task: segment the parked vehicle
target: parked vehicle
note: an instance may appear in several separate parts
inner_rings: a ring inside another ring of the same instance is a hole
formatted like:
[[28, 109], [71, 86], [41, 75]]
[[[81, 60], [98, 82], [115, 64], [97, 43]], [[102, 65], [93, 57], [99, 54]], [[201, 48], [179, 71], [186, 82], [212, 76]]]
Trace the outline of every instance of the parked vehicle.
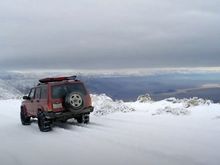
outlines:
[[31, 118], [38, 118], [38, 124], [40, 131], [46, 132], [51, 130], [53, 122], [56, 121], [66, 122], [67, 120], [72, 118], [76, 119], [80, 123], [85, 123], [85, 124], [89, 123], [89, 116], [91, 112], [93, 112], [94, 107], [92, 106], [90, 94], [85, 87], [83, 82], [76, 79], [76, 76], [69, 77], [60, 77], [46, 78], [39, 80], [39, 84], [31, 89], [28, 95], [23, 97], [24, 101], [22, 102], [20, 114], [21, 122], [24, 125], [31, 125]]

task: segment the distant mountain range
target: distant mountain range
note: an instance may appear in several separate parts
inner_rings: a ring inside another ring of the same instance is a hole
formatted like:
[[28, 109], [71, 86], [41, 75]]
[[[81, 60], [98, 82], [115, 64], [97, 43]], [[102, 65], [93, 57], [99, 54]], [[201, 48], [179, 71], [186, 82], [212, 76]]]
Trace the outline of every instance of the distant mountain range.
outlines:
[[[78, 78], [85, 82], [91, 93], [99, 94], [104, 93], [108, 95], [114, 99], [129, 101], [134, 101], [138, 96], [142, 94], [149, 93], [154, 100], [158, 100], [170, 97], [184, 98], [195, 97], [199, 97], [213, 100], [215, 102], [220, 102], [220, 73], [160, 73], [148, 75], [128, 75], [99, 74], [86, 74], [78, 73]], [[69, 76], [74, 75], [70, 72], [31, 72], [27, 73], [17, 72], [2, 72], [0, 75], [0, 99], [16, 98], [28, 93], [29, 90], [32, 86], [37, 85], [40, 78], [56, 76]]]

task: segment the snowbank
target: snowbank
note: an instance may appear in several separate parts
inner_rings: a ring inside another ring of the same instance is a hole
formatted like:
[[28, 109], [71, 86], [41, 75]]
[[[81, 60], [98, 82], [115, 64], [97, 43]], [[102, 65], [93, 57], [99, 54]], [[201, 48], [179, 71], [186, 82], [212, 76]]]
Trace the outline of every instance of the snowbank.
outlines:
[[134, 111], [135, 109], [126, 105], [123, 101], [119, 100], [113, 101], [112, 98], [109, 97], [104, 94], [100, 94], [102, 95], [91, 95], [92, 99], [93, 105], [95, 108], [93, 114], [97, 116], [105, 115], [108, 114], [116, 112], [122, 112], [124, 113]]
[[174, 98], [168, 98], [164, 100], [171, 102], [175, 104], [176, 103], [180, 103], [184, 104], [184, 107], [187, 108], [196, 106], [205, 105], [209, 105], [213, 103], [213, 101], [200, 98], [196, 97], [191, 98], [187, 99], [187, 98], [182, 99], [178, 99], [173, 97]]
[[150, 94], [144, 94], [146, 95], [142, 95], [138, 96], [137, 101], [141, 103], [145, 103], [152, 102], [152, 97], [151, 99]]
[[120, 100], [118, 100], [114, 101], [111, 97], [104, 95], [106, 94], [103, 94], [99, 95], [91, 95], [92, 97], [93, 106], [95, 107], [94, 113], [92, 113], [96, 116], [100, 116], [109, 114], [117, 112], [125, 112], [123, 113], [139, 110], [144, 110], [149, 113], [153, 115], [161, 115], [165, 114], [178, 115], [189, 115], [195, 108], [192, 107], [205, 106], [209, 106], [214, 103], [210, 100], [207, 100], [195, 97], [193, 98], [186, 99], [168, 98], [164, 100], [158, 101], [153, 101], [150, 96], [149, 94], [141, 95], [138, 97], [136, 102], [124, 102]]

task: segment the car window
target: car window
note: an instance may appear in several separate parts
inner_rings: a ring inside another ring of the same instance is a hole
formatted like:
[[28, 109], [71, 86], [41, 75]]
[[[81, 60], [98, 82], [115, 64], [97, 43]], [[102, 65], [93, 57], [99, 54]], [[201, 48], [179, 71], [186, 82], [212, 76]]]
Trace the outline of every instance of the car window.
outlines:
[[69, 84], [57, 85], [56, 87], [56, 85], [52, 87], [52, 98], [56, 99], [59, 98], [65, 98], [66, 95], [72, 92], [77, 92], [83, 94], [81, 95], [86, 95], [86, 93], [87, 93], [85, 88], [83, 84], [79, 83], [75, 83], [73, 84]]
[[36, 88], [35, 99], [40, 99], [41, 88], [39, 87]]
[[41, 94], [40, 98], [42, 99], [46, 99], [47, 97], [47, 87], [46, 86], [42, 86], [41, 89]]
[[35, 88], [32, 88], [30, 91], [29, 96], [32, 100], [33, 99], [35, 94]]
[[64, 85], [60, 85], [62, 86], [56, 86], [52, 87], [52, 98], [56, 98], [54, 99], [60, 98], [64, 98], [66, 96], [67, 92]]

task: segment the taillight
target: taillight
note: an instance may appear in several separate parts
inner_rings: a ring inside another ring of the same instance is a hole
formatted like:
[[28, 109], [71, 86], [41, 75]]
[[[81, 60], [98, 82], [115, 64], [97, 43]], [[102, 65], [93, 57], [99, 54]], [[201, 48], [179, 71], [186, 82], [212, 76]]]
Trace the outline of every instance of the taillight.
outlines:
[[48, 103], [47, 107], [48, 105], [48, 111], [52, 111], [52, 107], [51, 103]]
[[92, 105], [91, 97], [89, 97], [88, 102], [89, 105]]

